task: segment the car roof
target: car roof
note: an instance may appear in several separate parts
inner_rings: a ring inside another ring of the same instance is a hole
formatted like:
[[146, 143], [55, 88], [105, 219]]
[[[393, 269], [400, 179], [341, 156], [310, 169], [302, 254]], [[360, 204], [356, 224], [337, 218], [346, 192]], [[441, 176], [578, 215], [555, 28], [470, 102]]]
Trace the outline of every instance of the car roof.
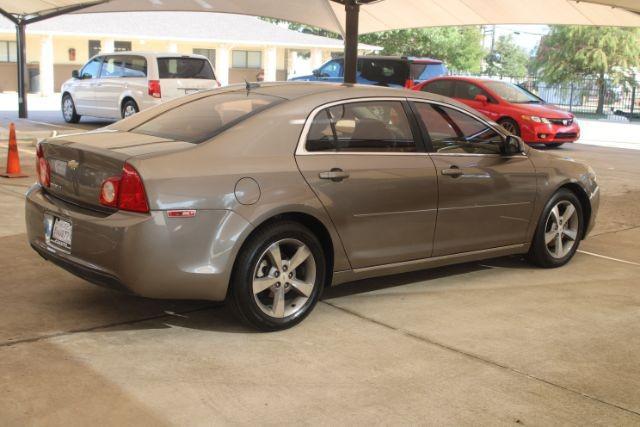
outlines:
[[174, 58], [178, 57], [201, 58], [207, 58], [197, 54], [189, 54], [166, 52], [144, 51], [117, 51], [119, 52], [101, 53], [95, 56], [98, 57], [104, 56], [123, 55], [128, 55], [139, 56], [152, 57], [163, 58], [167, 57]]
[[[358, 57], [358, 59], [373, 59], [390, 60], [405, 61], [421, 63], [434, 64], [438, 64], [443, 62], [437, 59], [425, 57], [416, 57], [394, 56], [370, 55], [363, 55]], [[332, 58], [335, 60], [344, 60], [344, 57], [339, 57], [337, 58]]]

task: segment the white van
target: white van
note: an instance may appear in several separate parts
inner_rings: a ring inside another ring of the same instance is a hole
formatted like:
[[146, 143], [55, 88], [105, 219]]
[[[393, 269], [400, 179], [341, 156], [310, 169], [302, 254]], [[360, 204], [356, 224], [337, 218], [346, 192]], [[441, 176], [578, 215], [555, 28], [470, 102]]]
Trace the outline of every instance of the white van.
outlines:
[[64, 120], [70, 123], [77, 123], [83, 115], [105, 118], [120, 119], [163, 102], [201, 90], [211, 89], [219, 87], [212, 65], [206, 57], [199, 55], [184, 55], [169, 53], [120, 52], [109, 54], [100, 54], [90, 59], [80, 71], [74, 70], [71, 78], [62, 85], [62, 96], [61, 107]]

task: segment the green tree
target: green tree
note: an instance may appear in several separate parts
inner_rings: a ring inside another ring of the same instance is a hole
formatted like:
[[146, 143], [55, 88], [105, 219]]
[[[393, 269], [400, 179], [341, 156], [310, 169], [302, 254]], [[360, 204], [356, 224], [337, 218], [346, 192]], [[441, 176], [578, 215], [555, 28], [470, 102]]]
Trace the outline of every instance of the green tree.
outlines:
[[397, 30], [361, 35], [359, 41], [363, 43], [382, 46], [384, 55], [423, 56], [439, 59], [444, 61], [450, 69], [469, 72], [479, 72], [481, 68], [481, 61], [485, 54], [482, 45], [482, 34], [479, 27], [440, 27], [436, 28]]
[[527, 72], [527, 65], [529, 61], [529, 57], [524, 49], [518, 46], [513, 40], [512, 35], [504, 35], [499, 37], [494, 47], [493, 52], [490, 52], [486, 59], [487, 67], [485, 71], [491, 75], [495, 75], [519, 77], [525, 76]]
[[640, 66], [640, 30], [636, 28], [569, 26], [552, 26], [550, 32], [541, 40], [535, 62], [536, 68], [544, 81], [551, 83], [567, 83], [579, 77], [595, 77], [599, 93], [596, 114], [603, 114], [606, 90], [605, 78], [609, 77], [617, 82], [631, 77], [633, 68]]

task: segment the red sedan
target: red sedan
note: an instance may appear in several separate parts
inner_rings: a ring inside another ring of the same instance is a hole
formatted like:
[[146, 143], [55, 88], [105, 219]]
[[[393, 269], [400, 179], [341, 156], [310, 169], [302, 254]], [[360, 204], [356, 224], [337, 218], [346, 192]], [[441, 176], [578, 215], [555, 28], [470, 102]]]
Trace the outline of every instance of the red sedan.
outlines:
[[467, 77], [441, 77], [426, 81], [413, 87], [414, 90], [425, 91], [453, 98], [473, 108], [499, 124], [512, 133], [522, 137], [525, 142], [532, 144], [544, 144], [554, 147], [578, 140], [581, 132], [573, 114], [562, 110], [555, 106], [546, 103], [540, 98], [514, 84], [502, 81]]

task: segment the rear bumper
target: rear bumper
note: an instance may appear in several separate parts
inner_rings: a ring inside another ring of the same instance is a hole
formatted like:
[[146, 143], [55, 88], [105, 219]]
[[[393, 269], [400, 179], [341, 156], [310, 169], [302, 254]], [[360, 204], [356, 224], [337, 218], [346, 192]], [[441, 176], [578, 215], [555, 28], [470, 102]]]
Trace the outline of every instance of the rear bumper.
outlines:
[[[95, 284], [152, 298], [225, 300], [232, 269], [240, 244], [252, 228], [248, 222], [234, 212], [226, 210], [199, 210], [196, 217], [168, 219], [164, 211], [153, 211], [149, 214], [141, 214], [122, 212], [106, 215], [76, 207], [44, 194], [40, 186], [36, 185], [29, 190], [26, 201], [26, 218], [29, 243], [40, 255], [76, 275]], [[73, 225], [72, 243], [70, 253], [48, 243], [45, 234], [45, 213], [69, 220]]]
[[574, 121], [570, 126], [562, 126], [558, 125], [526, 122], [521, 126], [521, 136], [527, 143], [540, 144], [546, 144], [569, 143], [577, 141], [580, 137], [580, 126]]

